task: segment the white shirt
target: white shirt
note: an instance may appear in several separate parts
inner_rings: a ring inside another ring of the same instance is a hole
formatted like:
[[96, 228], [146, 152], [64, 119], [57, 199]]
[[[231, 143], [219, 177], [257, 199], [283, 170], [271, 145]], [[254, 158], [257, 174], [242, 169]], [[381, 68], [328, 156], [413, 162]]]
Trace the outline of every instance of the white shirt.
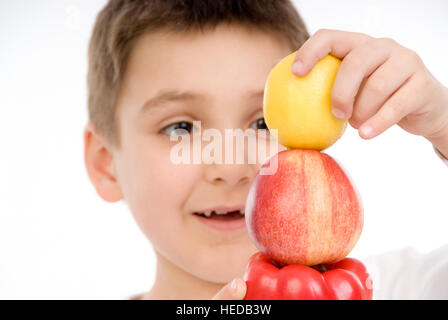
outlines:
[[[448, 299], [448, 244], [428, 254], [421, 254], [411, 247], [367, 258], [363, 260], [372, 279], [373, 283], [373, 299]], [[442, 160], [448, 167], [448, 160], [438, 150], [433, 148]]]

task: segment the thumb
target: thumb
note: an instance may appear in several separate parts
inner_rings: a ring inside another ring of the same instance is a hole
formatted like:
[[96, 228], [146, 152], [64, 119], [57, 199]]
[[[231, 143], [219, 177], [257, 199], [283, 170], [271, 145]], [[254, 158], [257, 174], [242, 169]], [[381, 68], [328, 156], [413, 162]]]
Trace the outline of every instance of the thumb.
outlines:
[[213, 298], [213, 300], [241, 300], [245, 297], [246, 291], [246, 284], [244, 280], [240, 278], [235, 278], [229, 283], [224, 286]]

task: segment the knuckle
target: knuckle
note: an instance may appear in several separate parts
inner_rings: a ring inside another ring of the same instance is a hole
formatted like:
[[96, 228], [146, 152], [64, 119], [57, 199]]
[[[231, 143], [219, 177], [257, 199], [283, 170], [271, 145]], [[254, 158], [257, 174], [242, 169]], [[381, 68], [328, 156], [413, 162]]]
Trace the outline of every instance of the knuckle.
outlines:
[[367, 82], [366, 86], [375, 96], [379, 95], [384, 94], [385, 90], [386, 90], [387, 86], [386, 80], [381, 77], [378, 77], [375, 79]]
[[346, 58], [348, 64], [355, 70], [357, 70], [362, 67], [365, 63], [365, 58], [360, 54], [349, 54]]
[[396, 46], [399, 44], [394, 40], [393, 39], [386, 37], [382, 37], [384, 38], [378, 38], [377, 40], [380, 45], [385, 46]]
[[318, 52], [314, 51], [310, 54], [311, 61], [312, 60], [316, 62], [322, 59], [321, 55]]
[[337, 90], [332, 90], [331, 96], [332, 104], [332, 105], [338, 109], [344, 110], [347, 109], [350, 102], [350, 97], [349, 97], [346, 95]]
[[378, 116], [383, 122], [388, 123], [398, 121], [398, 119], [403, 109], [403, 104], [398, 101], [395, 101], [394, 103], [390, 105], [385, 108], [381, 109], [381, 112], [378, 113]]
[[418, 65], [422, 62], [420, 57], [415, 51], [408, 49], [406, 49], [405, 53], [405, 57], [408, 62], [414, 65]]

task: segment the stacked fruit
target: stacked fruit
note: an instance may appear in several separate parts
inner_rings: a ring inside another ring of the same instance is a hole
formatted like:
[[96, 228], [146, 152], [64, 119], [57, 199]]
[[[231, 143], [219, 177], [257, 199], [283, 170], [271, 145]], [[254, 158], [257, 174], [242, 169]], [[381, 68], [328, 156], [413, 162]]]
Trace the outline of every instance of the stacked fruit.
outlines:
[[346, 127], [346, 122], [334, 118], [331, 112], [331, 90], [341, 61], [330, 55], [319, 61], [306, 77], [296, 77], [290, 72], [295, 52], [282, 60], [272, 69], [266, 84], [264, 100], [264, 114], [266, 123], [279, 142], [290, 149], [279, 153], [263, 166], [272, 168], [271, 161], [276, 161], [276, 170], [273, 174], [258, 175], [252, 185], [246, 204], [246, 221], [250, 236], [260, 251], [251, 257], [244, 276], [247, 286], [246, 299], [372, 299], [372, 288], [370, 278], [363, 264], [358, 260], [346, 257], [359, 239], [363, 224], [363, 211], [361, 201], [353, 183], [338, 163], [332, 157], [320, 151], [335, 143], [342, 135]]

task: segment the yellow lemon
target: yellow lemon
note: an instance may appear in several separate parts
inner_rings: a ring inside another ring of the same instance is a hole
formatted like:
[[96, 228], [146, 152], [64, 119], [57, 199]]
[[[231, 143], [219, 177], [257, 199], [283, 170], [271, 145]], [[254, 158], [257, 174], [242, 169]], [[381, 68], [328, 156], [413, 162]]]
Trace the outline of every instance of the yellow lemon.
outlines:
[[291, 73], [291, 67], [296, 51], [283, 59], [272, 69], [268, 77], [265, 87], [263, 106], [265, 120], [269, 130], [278, 129], [277, 135], [273, 133], [281, 144], [289, 148], [293, 148], [323, 150], [337, 141], [344, 133], [347, 123], [334, 117], [331, 112], [331, 92], [341, 60], [329, 54], [316, 64], [310, 73], [303, 77], [298, 77]]

